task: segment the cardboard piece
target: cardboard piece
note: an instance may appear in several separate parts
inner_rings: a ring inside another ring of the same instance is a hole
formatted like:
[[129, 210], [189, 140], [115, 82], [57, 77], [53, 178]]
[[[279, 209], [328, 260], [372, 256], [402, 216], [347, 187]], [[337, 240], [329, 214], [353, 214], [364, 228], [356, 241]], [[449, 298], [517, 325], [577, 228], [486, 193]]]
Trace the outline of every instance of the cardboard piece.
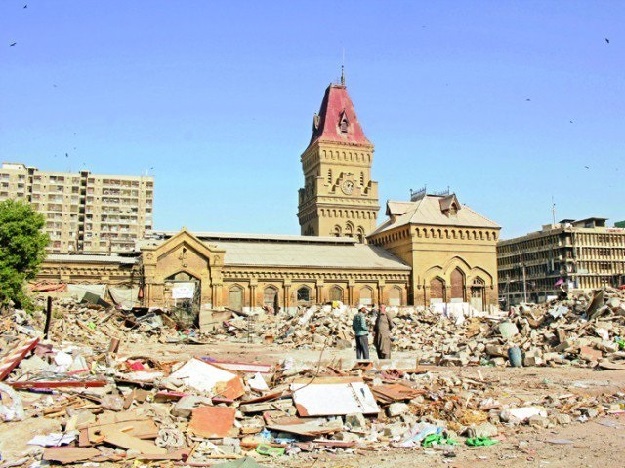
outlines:
[[353, 378], [336, 377], [332, 378], [319, 379], [320, 383], [316, 380], [311, 383], [294, 383], [290, 385], [293, 392], [293, 400], [300, 416], [319, 416], [344, 415], [353, 413], [374, 414], [379, 413], [379, 408], [368, 386], [363, 382]]
[[235, 413], [235, 408], [223, 407], [213, 407], [208, 406], [197, 408], [192, 411], [188, 429], [195, 434], [201, 437], [208, 438], [223, 438], [228, 436], [234, 425]]
[[50, 461], [56, 461], [63, 464], [69, 463], [73, 463], [84, 460], [88, 460], [101, 454], [100, 450], [93, 448], [84, 448], [64, 447], [62, 448], [45, 448], [43, 454], [43, 460]]
[[195, 358], [190, 360], [179, 369], [171, 374], [170, 378], [176, 379], [184, 381], [186, 385], [200, 392], [204, 392], [220, 396], [231, 399], [236, 399], [245, 394], [242, 381], [238, 375]]
[[425, 394], [426, 390], [415, 389], [399, 383], [394, 383], [392, 384], [385, 384], [372, 387], [371, 390], [377, 401], [383, 404], [388, 404], [399, 401], [415, 399], [419, 395]]

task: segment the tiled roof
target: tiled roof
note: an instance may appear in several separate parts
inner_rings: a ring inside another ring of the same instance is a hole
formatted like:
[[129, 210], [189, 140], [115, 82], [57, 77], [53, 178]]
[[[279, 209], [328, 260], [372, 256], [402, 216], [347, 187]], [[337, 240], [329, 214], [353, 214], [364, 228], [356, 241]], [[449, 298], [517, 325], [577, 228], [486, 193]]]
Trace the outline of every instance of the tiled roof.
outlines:
[[452, 226], [459, 227], [474, 227], [499, 229], [500, 225], [474, 211], [466, 205], [461, 204], [455, 215], [444, 211], [449, 208], [449, 200], [436, 195], [426, 195], [422, 198], [413, 202], [402, 202], [388, 201], [386, 214], [390, 217], [376, 229], [371, 236], [406, 224]]
[[[334, 142], [354, 144], [361, 144], [372, 145], [365, 136], [363, 131], [357, 119], [352, 101], [344, 85], [331, 84], [326, 90], [318, 114], [315, 118], [315, 122], [311, 139], [311, 144], [315, 141]], [[346, 132], [341, 131], [341, 121], [346, 119]]]
[[299, 267], [359, 269], [372, 270], [386, 269], [404, 271], [409, 271], [410, 267], [394, 255], [379, 247], [375, 246], [358, 244], [348, 245], [316, 244], [299, 244], [258, 242], [260, 243], [216, 241], [217, 247], [226, 251], [224, 262], [226, 266], [245, 265], [271, 267]]
[[83, 254], [75, 253], [77, 254], [59, 254], [51, 253], [46, 256], [47, 261], [71, 262], [102, 263], [133, 264], [137, 262], [137, 257], [133, 257], [114, 255]]

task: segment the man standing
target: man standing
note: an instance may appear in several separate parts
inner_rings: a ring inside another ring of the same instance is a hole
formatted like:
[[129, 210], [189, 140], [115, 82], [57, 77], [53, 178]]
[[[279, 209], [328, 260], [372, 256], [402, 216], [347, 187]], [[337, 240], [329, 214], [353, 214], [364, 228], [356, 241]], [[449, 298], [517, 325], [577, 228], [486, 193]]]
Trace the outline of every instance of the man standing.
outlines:
[[391, 331], [394, 326], [393, 322], [386, 310], [385, 305], [381, 304], [379, 310], [379, 312], [374, 325], [374, 343], [378, 357], [378, 359], [391, 359]]
[[369, 360], [368, 329], [364, 313], [366, 312], [366, 307], [360, 307], [354, 317], [352, 325], [355, 337], [356, 345], [356, 355], [357, 359]]

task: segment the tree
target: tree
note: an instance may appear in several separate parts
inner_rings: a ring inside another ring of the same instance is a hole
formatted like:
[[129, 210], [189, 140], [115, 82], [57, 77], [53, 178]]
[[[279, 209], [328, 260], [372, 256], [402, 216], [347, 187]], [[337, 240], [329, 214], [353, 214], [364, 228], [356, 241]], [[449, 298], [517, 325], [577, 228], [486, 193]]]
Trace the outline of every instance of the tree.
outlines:
[[23, 287], [25, 282], [35, 277], [38, 267], [45, 258], [45, 249], [50, 239], [42, 230], [45, 224], [44, 216], [34, 211], [30, 205], [21, 201], [7, 200], [0, 203], [0, 309], [4, 308], [12, 301], [20, 308], [26, 303], [28, 298], [24, 292]]

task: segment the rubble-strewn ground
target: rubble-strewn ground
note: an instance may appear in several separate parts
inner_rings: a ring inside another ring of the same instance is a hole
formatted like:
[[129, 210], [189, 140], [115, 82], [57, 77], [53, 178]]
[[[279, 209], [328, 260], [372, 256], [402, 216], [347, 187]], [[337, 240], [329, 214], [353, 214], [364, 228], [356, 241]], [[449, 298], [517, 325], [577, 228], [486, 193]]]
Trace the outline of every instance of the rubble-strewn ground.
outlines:
[[[53, 394], [19, 390], [25, 415], [22, 420], [7, 412], [0, 414], [0, 467], [36, 465], [51, 449], [26, 444], [32, 437], [82, 428], [82, 438], [71, 444], [94, 448], [96, 455], [75, 464], [185, 466], [184, 460], [148, 460], [136, 447], [123, 447], [132, 439], [132, 426], [148, 420], [157, 424], [154, 434], [141, 436], [148, 445], [174, 453], [181, 440], [190, 464], [205, 467], [248, 454], [264, 466], [330, 467], [419, 466], [618, 466], [625, 451], [625, 370], [621, 336], [625, 328], [625, 299], [622, 292], [610, 290], [595, 296], [586, 294], [548, 305], [524, 306], [513, 313], [475, 317], [443, 316], [435, 311], [406, 309], [397, 311], [393, 359], [364, 366], [355, 362], [349, 328], [353, 311], [325, 308], [256, 317], [253, 323], [242, 314], [230, 316], [211, 333], [175, 329], [173, 321], [163, 311], [135, 314], [62, 299], [56, 300], [49, 341], [42, 340], [3, 382], [33, 382], [39, 379], [107, 381], [106, 387], [55, 389]], [[290, 384], [298, 379], [312, 386], [326, 379], [344, 381], [362, 380], [369, 389], [388, 389], [400, 384], [408, 396], [391, 401], [374, 391], [380, 412], [366, 416], [360, 424], [347, 415], [302, 419], [293, 403]], [[223, 385], [204, 391], [174, 377], [192, 357], [202, 357], [205, 366], [246, 363], [249, 372], [239, 372], [242, 395], [229, 399]], [[44, 328], [41, 316], [30, 317], [18, 311], [0, 317], [0, 358]], [[227, 438], [211, 437], [208, 446], [191, 428], [197, 407], [234, 408], [235, 422]], [[107, 442], [88, 432], [88, 427], [102, 423], [111, 414], [119, 417], [135, 410], [140, 415], [121, 424], [122, 441], [112, 436]], [[295, 422], [316, 420], [312, 436], [302, 437], [262, 429], [290, 418]], [[267, 443], [268, 432], [274, 448], [287, 447], [287, 454], [274, 457], [260, 454], [253, 448]], [[511, 367], [506, 351], [513, 345], [522, 349], [527, 367]], [[271, 364], [271, 370], [262, 374], [270, 389], [256, 389], [253, 365]], [[170, 392], [178, 392], [204, 399], [185, 409]], [[437, 428], [441, 439], [431, 447], [422, 447], [420, 436]], [[496, 445], [469, 447], [466, 442], [486, 435]], [[268, 404], [270, 411], [248, 412], [250, 406]], [[5, 391], [0, 407], [11, 408], [13, 403]], [[168, 400], [158, 399], [156, 392], [169, 390]], [[267, 403], [251, 399], [272, 394]], [[114, 338], [120, 338], [119, 349], [113, 349]], [[445, 437], [458, 442], [448, 446]]]

